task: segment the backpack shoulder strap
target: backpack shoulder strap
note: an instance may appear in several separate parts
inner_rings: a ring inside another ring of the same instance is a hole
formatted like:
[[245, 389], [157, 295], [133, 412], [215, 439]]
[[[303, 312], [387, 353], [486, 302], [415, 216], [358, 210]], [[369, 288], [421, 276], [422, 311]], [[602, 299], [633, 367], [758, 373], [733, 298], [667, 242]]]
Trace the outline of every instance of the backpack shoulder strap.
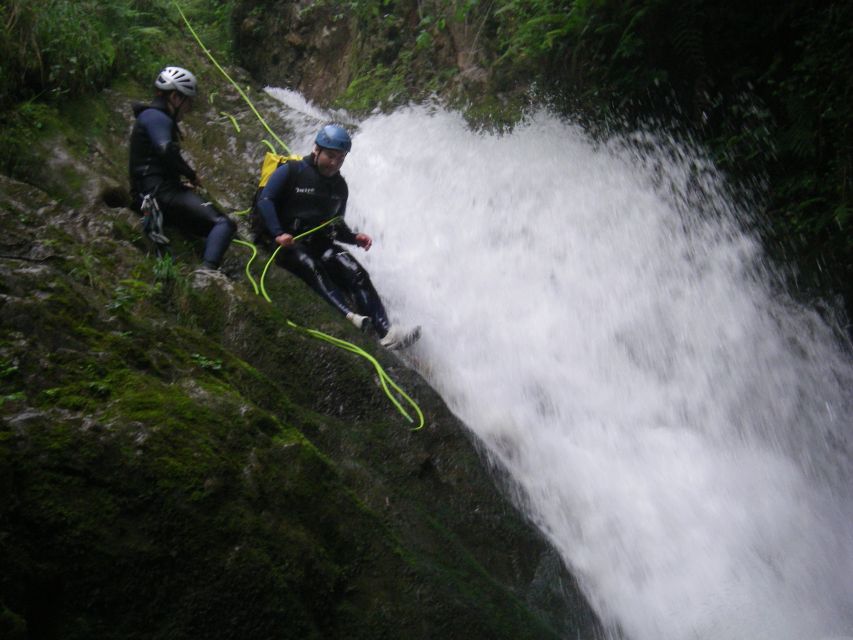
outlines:
[[291, 168], [286, 181], [286, 189], [288, 193], [293, 189], [295, 179], [304, 169], [306, 165], [301, 156], [295, 155], [286, 156], [267, 152], [263, 161], [260, 181], [253, 198], [249, 219], [255, 243], [262, 242], [263, 238], [268, 234], [257, 210], [257, 202], [264, 188], [272, 174], [282, 164], [289, 163]]

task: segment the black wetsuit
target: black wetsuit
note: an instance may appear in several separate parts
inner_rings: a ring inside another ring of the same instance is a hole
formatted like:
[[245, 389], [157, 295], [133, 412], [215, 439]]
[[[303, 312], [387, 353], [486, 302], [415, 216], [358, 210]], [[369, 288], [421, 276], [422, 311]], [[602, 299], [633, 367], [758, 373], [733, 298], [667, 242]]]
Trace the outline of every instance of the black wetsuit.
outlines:
[[330, 177], [322, 176], [316, 168], [314, 155], [299, 161], [291, 160], [277, 168], [258, 195], [255, 208], [262, 221], [260, 232], [269, 238], [286, 233], [296, 236], [337, 216], [338, 221], [305, 237], [290, 247], [282, 247], [276, 258], [277, 263], [299, 277], [344, 315], [351, 311], [346, 295], [351, 297], [359, 314], [369, 317], [379, 335], [384, 337], [390, 326], [385, 309], [366, 271], [348, 251], [334, 241], [356, 244], [356, 235], [343, 220], [346, 209], [348, 190], [345, 180], [339, 173]]
[[202, 200], [195, 192], [181, 184], [181, 175], [194, 182], [197, 174], [182, 157], [179, 144], [181, 134], [177, 124], [167, 110], [165, 98], [158, 96], [150, 105], [134, 104], [133, 108], [136, 119], [130, 138], [129, 169], [131, 192], [134, 208], [138, 209], [144, 195], [153, 193], [163, 213], [165, 223], [190, 233], [207, 237], [204, 254], [205, 265], [218, 267], [236, 231], [236, 224], [211, 204]]

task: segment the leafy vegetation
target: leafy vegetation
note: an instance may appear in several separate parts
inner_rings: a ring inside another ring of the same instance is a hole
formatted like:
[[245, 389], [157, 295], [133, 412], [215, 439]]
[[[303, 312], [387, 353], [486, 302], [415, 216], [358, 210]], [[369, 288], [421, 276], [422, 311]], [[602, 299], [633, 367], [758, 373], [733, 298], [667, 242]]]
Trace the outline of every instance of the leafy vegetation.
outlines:
[[[323, 0], [298, 7], [300, 17], [318, 13], [333, 23], [351, 21], [362, 47], [338, 104], [359, 112], [436, 93], [461, 94], [475, 114], [493, 113], [509, 93], [518, 96], [534, 83], [559, 108], [607, 129], [654, 119], [678, 127], [710, 148], [723, 168], [749, 188], [759, 181], [766, 187], [765, 217], [758, 222], [775, 247], [797, 255], [806, 272], [832, 274], [833, 284], [853, 302], [853, 236], [850, 232], [853, 185], [853, 137], [849, 108], [853, 85], [853, 8], [837, 0], [733, 6], [719, 0], [459, 0], [352, 0], [344, 4]], [[1, 169], [9, 175], [25, 175], [32, 160], [25, 152], [55, 117], [56, 100], [98, 90], [123, 76], [148, 82], [168, 57], [178, 58], [192, 45], [172, 0], [8, 0], [0, 33], [0, 143], [8, 150]], [[242, 8], [257, 30], [262, 17], [281, 6], [249, 0], [186, 0], [180, 3], [205, 41], [225, 62], [232, 54], [232, 22]], [[488, 68], [488, 85], [477, 84], [466, 93], [458, 53], [468, 50], [467, 64]], [[495, 117], [506, 120], [505, 105]]]
[[[36, 97], [53, 99], [94, 91], [109, 85], [118, 77], [125, 75], [146, 79], [152, 77], [163, 64], [163, 59], [179, 50], [175, 42], [184, 38], [182, 25], [172, 0], [7, 0], [4, 4], [4, 19], [0, 36], [0, 109], [8, 108], [11, 104]], [[229, 42], [228, 23], [233, 3], [229, 0], [184, 0], [180, 6], [192, 13], [201, 33], [227, 55]]]
[[[49, 153], [50, 143], [38, 144], [59, 135], [75, 136], [85, 145], [85, 138], [97, 133], [97, 125], [106, 119], [103, 107], [84, 100], [105, 88], [129, 82], [149, 86], [156, 73], [166, 64], [184, 64], [201, 56], [171, 0], [8, 0], [4, 3], [0, 31], [0, 145], [6, 152], [0, 160], [0, 172], [24, 180], [43, 183], [43, 155]], [[230, 53], [229, 19], [233, 0], [182, 0], [181, 7], [192, 15], [195, 28], [208, 40], [219, 47], [221, 57], [226, 61]], [[85, 103], [85, 114], [73, 112]], [[72, 182], [74, 175], [56, 177]], [[69, 184], [72, 193], [80, 190]]]

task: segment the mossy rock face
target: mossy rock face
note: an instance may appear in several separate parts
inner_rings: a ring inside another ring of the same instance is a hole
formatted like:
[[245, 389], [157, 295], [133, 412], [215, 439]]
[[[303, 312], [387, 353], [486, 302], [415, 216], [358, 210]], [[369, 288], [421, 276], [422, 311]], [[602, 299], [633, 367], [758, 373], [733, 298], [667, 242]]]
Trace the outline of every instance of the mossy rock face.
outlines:
[[[593, 637], [597, 622], [575, 587], [555, 553], [506, 500], [471, 437], [421, 378], [338, 318], [306, 285], [277, 268], [267, 279], [273, 305], [256, 295], [241, 274], [248, 255], [235, 246], [226, 257], [229, 282], [198, 282], [192, 274], [200, 246], [198, 240], [174, 236], [175, 262], [166, 264], [147, 254], [135, 214], [97, 199], [67, 197], [61, 185], [47, 185], [52, 193], [0, 176], [0, 490], [10, 499], [0, 502], [0, 627], [3, 637], [60, 638], [520, 638]], [[187, 152], [216, 180], [217, 198], [237, 204], [253, 189], [255, 136], [236, 137], [212, 103], [186, 124], [190, 133], [205, 126], [235, 149], [230, 160], [190, 143]], [[354, 342], [375, 355], [393, 378], [417, 400], [427, 416], [427, 427], [414, 433], [381, 392], [369, 363], [289, 328], [288, 318]], [[122, 147], [130, 122], [129, 99], [110, 93], [91, 130], [100, 148]], [[122, 183], [121, 171], [107, 153], [85, 166], [80, 184]], [[240, 121], [247, 116], [224, 85], [211, 87]]]
[[[494, 71], [494, 62], [498, 55], [493, 45], [500, 40], [491, 5], [413, 2], [409, 0], [377, 3], [299, 3], [288, 0], [236, 0], [231, 18], [237, 61], [262, 83], [296, 89], [317, 103], [331, 104], [354, 113], [368, 114], [375, 109], [389, 109], [418, 100], [439, 98], [467, 113], [476, 125], [505, 127], [519, 120], [527, 103], [529, 75], [512, 83]], [[496, 94], [500, 99], [500, 109], [493, 111]], [[272, 50], [268, 43], [278, 43]]]
[[[4, 444], [14, 455], [10, 493], [16, 499], [3, 510], [4, 521], [15, 523], [6, 533], [3, 560], [15, 582], [4, 595], [10, 610], [22, 612], [34, 637], [242, 637], [241, 629], [252, 630], [251, 637], [328, 637], [336, 625], [359, 627], [362, 623], [344, 612], [353, 565], [373, 554], [396, 558], [372, 535], [373, 520], [345, 491], [331, 466], [297, 434], [283, 431], [274, 438], [246, 430], [244, 422], [223, 416], [233, 430], [212, 438], [202, 412], [197, 433], [181, 432], [173, 425], [60, 423], [49, 413], [14, 422], [19, 432], [3, 431]], [[398, 560], [397, 572], [407, 568]]]

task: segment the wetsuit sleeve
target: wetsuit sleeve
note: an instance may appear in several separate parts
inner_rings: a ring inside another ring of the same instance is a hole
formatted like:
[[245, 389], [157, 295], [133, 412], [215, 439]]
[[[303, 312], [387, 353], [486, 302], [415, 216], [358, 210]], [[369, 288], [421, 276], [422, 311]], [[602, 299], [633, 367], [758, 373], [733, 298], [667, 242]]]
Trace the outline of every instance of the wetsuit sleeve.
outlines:
[[356, 244], [356, 235], [342, 218], [335, 222], [333, 226], [334, 228], [333, 232], [335, 240], [348, 244]]
[[333, 228], [332, 233], [335, 240], [348, 244], [356, 244], [356, 235], [347, 224], [344, 220], [348, 199], [348, 187], [345, 181], [341, 180], [339, 187], [342, 196], [340, 205], [336, 214], [338, 219], [332, 226]]
[[180, 145], [173, 138], [174, 123], [166, 114], [156, 109], [149, 109], [142, 113], [139, 118], [140, 123], [148, 134], [154, 152], [159, 155], [166, 170], [176, 176], [183, 175], [192, 181], [196, 180], [196, 173], [185, 160], [181, 154]]
[[274, 238], [286, 232], [282, 226], [278, 213], [284, 202], [287, 192], [287, 184], [291, 169], [287, 162], [277, 168], [270, 177], [266, 185], [259, 195], [256, 206], [265, 225]]

